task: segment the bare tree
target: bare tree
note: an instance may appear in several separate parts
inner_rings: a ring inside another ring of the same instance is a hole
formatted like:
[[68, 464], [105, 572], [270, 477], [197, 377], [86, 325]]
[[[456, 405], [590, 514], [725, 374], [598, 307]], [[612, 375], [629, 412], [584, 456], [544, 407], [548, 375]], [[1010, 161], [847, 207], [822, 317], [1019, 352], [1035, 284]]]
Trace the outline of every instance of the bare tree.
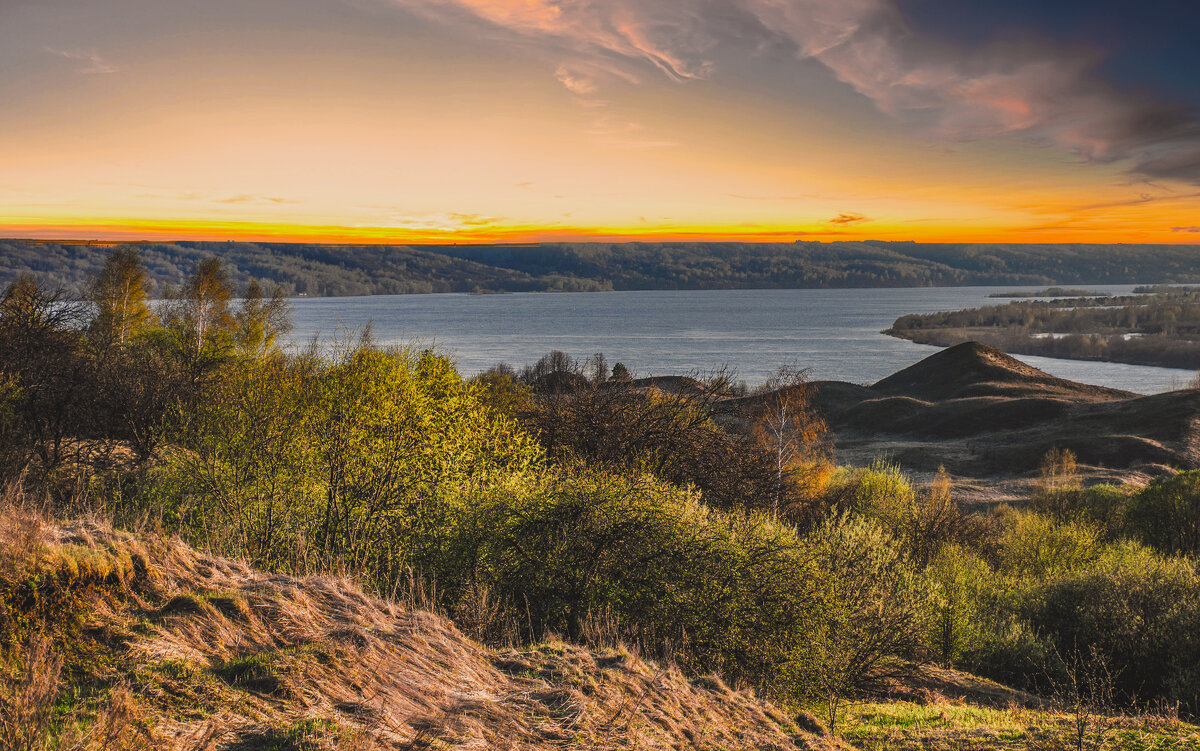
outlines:
[[229, 306], [234, 294], [234, 289], [219, 258], [210, 258], [201, 262], [194, 273], [166, 305], [161, 316], [168, 325], [181, 333], [186, 344], [197, 351], [204, 349], [205, 345], [220, 331], [230, 331], [234, 325], [234, 318]]
[[754, 424], [754, 433], [760, 443], [772, 453], [775, 466], [775, 490], [772, 511], [777, 518], [784, 503], [784, 493], [790, 482], [827, 459], [826, 425], [812, 407], [808, 379], [808, 371], [781, 366], [761, 390], [765, 398]]

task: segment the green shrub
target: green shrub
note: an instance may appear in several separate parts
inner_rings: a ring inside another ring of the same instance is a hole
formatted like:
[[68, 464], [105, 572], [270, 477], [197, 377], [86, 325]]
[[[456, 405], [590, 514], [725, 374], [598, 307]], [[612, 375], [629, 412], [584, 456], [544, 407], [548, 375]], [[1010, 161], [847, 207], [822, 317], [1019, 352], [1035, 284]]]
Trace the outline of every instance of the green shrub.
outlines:
[[842, 469], [830, 483], [829, 493], [836, 506], [862, 515], [878, 519], [891, 529], [897, 527], [916, 500], [916, 493], [911, 483], [896, 464], [875, 460], [866, 468]]
[[605, 613], [617, 619], [624, 635], [656, 645], [666, 638], [676, 644], [683, 664], [698, 672], [719, 671], [793, 693], [796, 687], [782, 684], [776, 668], [796, 659], [807, 644], [817, 594], [816, 577], [807, 548], [793, 530], [759, 514], [727, 514], [702, 505], [696, 495], [650, 477], [618, 477], [582, 470], [499, 486], [464, 503], [463, 522], [433, 569], [447, 598], [454, 599], [473, 586], [484, 585], [502, 602], [518, 610], [539, 632], [554, 631], [584, 637], [589, 618]]
[[997, 570], [1030, 582], [1050, 580], [1062, 574], [1075, 571], [1085, 567], [1097, 559], [1103, 548], [1099, 531], [1091, 525], [1079, 522], [1061, 523], [1038, 513], [1014, 511], [1003, 516], [1003, 527], [995, 557]]
[[927, 574], [934, 588], [932, 626], [929, 641], [935, 652], [945, 664], [952, 665], [961, 662], [967, 655], [979, 653], [982, 648], [988, 628], [995, 621], [995, 572], [977, 552], [956, 545], [948, 545], [931, 561]]
[[929, 600], [932, 594], [927, 580], [920, 575], [892, 536], [876, 521], [845, 513], [827, 519], [809, 538], [821, 582], [819, 607], [814, 613], [807, 664], [797, 666], [804, 680], [826, 704], [830, 728], [836, 727], [839, 706], [847, 699], [875, 687], [894, 672], [897, 656], [916, 656], [921, 649], [928, 631]]
[[352, 348], [333, 363], [310, 357], [268, 357], [227, 370], [214, 386], [212, 395], [182, 417], [175, 439], [182, 450], [171, 452], [165, 467], [147, 473], [148, 486], [134, 494], [188, 538], [274, 570], [354, 570], [384, 589], [400, 578], [414, 552], [448, 522], [448, 499], [541, 466], [541, 452], [510, 418], [503, 417], [480, 402], [477, 387], [464, 383], [447, 359], [428, 351], [380, 350], [364, 344]]
[[1200, 580], [1194, 562], [1178, 558], [1165, 558], [1139, 545], [1128, 543], [1109, 549], [1089, 570], [1081, 571], [1049, 585], [1043, 602], [1032, 607], [1030, 622], [1047, 635], [1064, 655], [1096, 647], [1116, 676], [1117, 687], [1125, 699], [1180, 701], [1187, 711], [1200, 710], [1200, 629]]
[[1173, 477], [1158, 479], [1132, 497], [1128, 513], [1129, 530], [1148, 544], [1164, 552], [1193, 554], [1200, 553], [1200, 471], [1181, 472]]

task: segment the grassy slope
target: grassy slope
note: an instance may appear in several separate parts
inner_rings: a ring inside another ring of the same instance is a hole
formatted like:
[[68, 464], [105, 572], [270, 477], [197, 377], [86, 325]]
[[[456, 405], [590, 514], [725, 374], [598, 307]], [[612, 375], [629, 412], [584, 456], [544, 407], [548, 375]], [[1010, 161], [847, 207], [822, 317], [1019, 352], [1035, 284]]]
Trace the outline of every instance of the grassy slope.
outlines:
[[[619, 649], [591, 650], [554, 640], [529, 648], [490, 650], [466, 638], [440, 616], [369, 597], [348, 581], [323, 577], [298, 578], [266, 575], [238, 562], [205, 556], [176, 541], [119, 533], [92, 521], [53, 526], [34, 515], [8, 509], [0, 514], [0, 749], [35, 748], [23, 733], [45, 724], [65, 749], [300, 749], [577, 748], [839, 749], [848, 745], [801, 731], [784, 712], [744, 691], [733, 691], [716, 678], [690, 679]], [[1028, 696], [961, 674], [926, 667], [923, 678], [900, 688], [894, 699], [853, 706], [842, 723], [845, 741], [861, 749], [1063, 749], [1071, 715], [1032, 707]], [[1129, 749], [1200, 749], [1200, 727], [1148, 717], [1117, 719], [1103, 747]]]
[[[823, 749], [837, 746], [800, 731], [782, 711], [714, 678], [693, 680], [617, 649], [595, 651], [555, 641], [524, 649], [489, 650], [463, 636], [449, 621], [429, 613], [368, 597], [351, 582], [337, 579], [269, 576], [236, 562], [204, 556], [176, 541], [122, 534], [90, 521], [54, 526], [28, 514], [10, 512], [0, 522], [0, 626], [7, 677], [0, 684], [0, 720], [31, 729], [41, 713], [67, 747], [184, 749], [619, 748]], [[0, 739], [0, 749], [29, 747], [13, 728]]]
[[[942, 699], [924, 703], [896, 702], [859, 704], [852, 708], [842, 729], [845, 740], [864, 751], [983, 751], [1053, 750], [1077, 748], [1072, 737], [1072, 715], [1068, 712], [1011, 707], [996, 708]], [[1084, 736], [1083, 749], [1133, 751], [1200, 750], [1200, 728], [1171, 719], [1149, 716], [1106, 718], [1102, 727], [1092, 723]]]

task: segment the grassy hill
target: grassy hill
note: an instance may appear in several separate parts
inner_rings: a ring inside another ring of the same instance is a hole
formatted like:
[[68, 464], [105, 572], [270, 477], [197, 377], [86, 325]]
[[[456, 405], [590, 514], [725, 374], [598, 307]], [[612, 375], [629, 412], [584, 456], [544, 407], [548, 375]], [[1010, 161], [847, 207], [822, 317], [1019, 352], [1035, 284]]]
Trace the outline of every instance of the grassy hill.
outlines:
[[[622, 644], [585, 647], [550, 638], [528, 647], [490, 649], [464, 636], [448, 619], [408, 603], [375, 599], [344, 578], [271, 576], [239, 562], [199, 553], [175, 539], [117, 532], [102, 523], [87, 520], [56, 524], [7, 502], [0, 512], [0, 629], [4, 637], [0, 676], [0, 749], [271, 749], [275, 751], [508, 748], [513, 749], [979, 749], [1072, 749], [1078, 712], [956, 671], [918, 666], [888, 693], [851, 707], [840, 739], [827, 735], [812, 715], [795, 714], [728, 685], [717, 676], [687, 679], [675, 666], [641, 658]], [[1200, 728], [1167, 716], [1116, 716], [1089, 721], [1084, 748], [1200, 749]]]
[[676, 668], [641, 659], [622, 646], [587, 648], [553, 639], [526, 648], [488, 649], [464, 636], [445, 617], [404, 604], [369, 597], [351, 581], [326, 577], [296, 578], [264, 574], [236, 561], [203, 555], [175, 540], [121, 533], [88, 520], [57, 525], [9, 506], [0, 522], [0, 632], [4, 637], [4, 679], [0, 686], [0, 749], [35, 749], [54, 736], [68, 748], [227, 749], [614, 748], [833, 749], [840, 745], [800, 730], [786, 712], [714, 677], [688, 680]]

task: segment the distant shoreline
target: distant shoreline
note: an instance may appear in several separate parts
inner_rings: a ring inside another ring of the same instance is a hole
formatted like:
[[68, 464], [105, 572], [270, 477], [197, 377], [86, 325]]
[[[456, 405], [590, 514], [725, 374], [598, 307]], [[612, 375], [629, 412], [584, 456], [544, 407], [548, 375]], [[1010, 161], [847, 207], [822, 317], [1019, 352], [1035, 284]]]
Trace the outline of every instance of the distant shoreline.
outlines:
[[[239, 286], [254, 278], [279, 287], [287, 296], [332, 297], [405, 294], [667, 290], [841, 289], [962, 287], [967, 286], [1037, 287], [1115, 284], [1200, 283], [1200, 245], [967, 244], [864, 241], [759, 243], [721, 242], [546, 243], [531, 245], [337, 245], [281, 243], [197, 242], [132, 242], [145, 262], [155, 289], [180, 285], [202, 259], [219, 255]], [[50, 286], [77, 291], [97, 272], [114, 243], [88, 244], [32, 240], [0, 240], [0, 284], [7, 284], [22, 274], [33, 274]]]
[[1200, 369], [1200, 291], [1190, 287], [1139, 287], [1133, 295], [1056, 298], [1052, 300], [1024, 300], [973, 309], [901, 316], [883, 333], [920, 344], [947, 347], [974, 340], [1013, 354], [1193, 370]]

